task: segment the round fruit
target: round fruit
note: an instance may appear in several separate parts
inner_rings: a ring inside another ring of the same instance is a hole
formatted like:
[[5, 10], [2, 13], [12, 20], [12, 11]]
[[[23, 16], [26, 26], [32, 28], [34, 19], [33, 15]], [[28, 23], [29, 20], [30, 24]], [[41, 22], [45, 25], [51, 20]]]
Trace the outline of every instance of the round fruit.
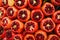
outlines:
[[16, 18], [17, 14], [17, 10], [18, 11], [15, 7], [8, 7], [7, 10], [7, 14], [6, 15], [11, 19], [12, 19]]
[[0, 19], [4, 18], [6, 15], [6, 10], [2, 7], [0, 7]]
[[2, 0], [2, 6], [6, 8], [8, 7], [8, 0]]
[[24, 40], [35, 40], [34, 35], [30, 34], [27, 34], [24, 38]]
[[43, 19], [40, 24], [40, 28], [45, 31], [48, 32], [54, 31], [52, 30], [55, 28], [55, 24], [53, 20], [50, 18], [45, 18], [47, 19]]
[[59, 40], [59, 37], [58, 36], [54, 34], [50, 34], [48, 37], [48, 40]]
[[60, 0], [51, 0], [52, 3], [57, 6], [60, 6]]
[[11, 21], [8, 17], [4, 17], [1, 22], [2, 22], [2, 26], [6, 29], [12, 28], [10, 26]]
[[57, 11], [53, 14], [52, 18], [55, 22], [56, 23], [60, 23], [60, 10], [58, 11]]
[[40, 8], [42, 4], [42, 0], [28, 0], [29, 7], [33, 9]]
[[35, 33], [35, 40], [46, 40], [47, 38], [47, 33], [45, 31], [39, 30]]
[[27, 6], [27, 0], [15, 0], [15, 6], [19, 9], [23, 8]]
[[20, 21], [25, 22], [27, 22], [30, 18], [30, 11], [28, 9], [24, 8], [22, 10], [21, 8], [18, 12], [17, 17]]
[[45, 17], [44, 16], [41, 10], [37, 9], [38, 10], [33, 10], [31, 13], [31, 19], [34, 21], [38, 22], [43, 21], [41, 20]]
[[42, 10], [46, 16], [48, 16], [52, 15], [55, 11], [55, 10], [54, 6], [50, 3], [47, 2], [42, 6]]
[[13, 40], [23, 40], [23, 38], [21, 34], [16, 34], [15, 36], [14, 34]]
[[25, 23], [25, 31], [28, 33], [33, 33], [37, 31], [38, 29], [38, 23], [35, 22], [31, 20]]
[[60, 25], [59, 23], [55, 29], [55, 32], [58, 33], [56, 34], [60, 36]]
[[23, 29], [24, 28], [24, 24], [18, 20], [14, 20], [10, 23], [12, 24], [10, 25], [13, 32], [16, 33], [20, 33]]

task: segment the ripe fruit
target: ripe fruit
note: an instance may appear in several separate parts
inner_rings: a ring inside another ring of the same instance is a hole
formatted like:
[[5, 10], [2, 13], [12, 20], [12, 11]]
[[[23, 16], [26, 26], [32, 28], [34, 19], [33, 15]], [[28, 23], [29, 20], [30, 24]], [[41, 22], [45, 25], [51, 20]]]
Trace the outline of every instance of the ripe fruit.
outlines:
[[23, 36], [20, 34], [16, 34], [15, 36], [14, 34], [13, 40], [23, 40]]
[[7, 10], [7, 14], [6, 15], [11, 19], [15, 19], [17, 15], [17, 11], [19, 11], [14, 7], [8, 7]]
[[24, 8], [22, 10], [21, 8], [18, 12], [17, 17], [20, 21], [25, 22], [27, 22], [30, 18], [30, 11], [28, 9]]
[[60, 36], [60, 24], [57, 24], [56, 29], [55, 27], [55, 32], [58, 33], [56, 34]]
[[55, 11], [55, 10], [54, 6], [50, 3], [47, 2], [42, 6], [42, 10], [46, 16], [48, 16], [52, 15]]
[[11, 28], [10, 25], [11, 21], [8, 17], [4, 17], [1, 22], [2, 22], [2, 26], [5, 28], [3, 29], [7, 29]]
[[43, 19], [40, 24], [40, 28], [45, 31], [48, 32], [52, 32], [55, 27], [55, 23], [54, 22], [51, 18], [45, 18], [47, 19]]
[[23, 29], [24, 28], [24, 24], [18, 20], [14, 20], [10, 23], [12, 24], [10, 25], [13, 32], [16, 33], [20, 33]]
[[60, 6], [60, 0], [51, 0], [52, 3], [57, 6]]
[[38, 23], [35, 22], [31, 20], [25, 23], [25, 31], [28, 33], [33, 33], [37, 31], [38, 29]]
[[23, 8], [27, 6], [27, 0], [15, 0], [15, 6], [19, 9]]
[[48, 40], [59, 40], [59, 37], [58, 36], [54, 34], [50, 34], [48, 37]]
[[6, 15], [6, 10], [2, 7], [0, 7], [0, 19], [4, 18]]
[[45, 31], [39, 30], [35, 33], [35, 40], [46, 40], [47, 38], [47, 33]]
[[24, 40], [35, 40], [34, 35], [30, 34], [27, 34], [24, 38]]
[[2, 0], [2, 6], [6, 8], [8, 7], [8, 0]]
[[53, 14], [52, 19], [53, 19], [55, 23], [60, 23], [60, 10], [57, 11]]
[[42, 3], [42, 0], [28, 0], [29, 7], [32, 9], [36, 9], [41, 7]]
[[44, 16], [41, 10], [37, 9], [38, 10], [33, 10], [31, 13], [31, 19], [34, 21], [38, 22], [43, 21], [41, 20], [45, 17]]

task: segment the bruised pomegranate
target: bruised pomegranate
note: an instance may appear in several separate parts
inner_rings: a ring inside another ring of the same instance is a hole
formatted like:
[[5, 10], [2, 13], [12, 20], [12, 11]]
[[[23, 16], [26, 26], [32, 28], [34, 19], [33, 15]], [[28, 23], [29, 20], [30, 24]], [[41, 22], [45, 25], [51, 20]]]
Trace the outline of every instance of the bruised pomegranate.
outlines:
[[34, 36], [31, 34], [27, 34], [24, 38], [24, 40], [35, 40]]
[[46, 16], [52, 15], [55, 11], [55, 10], [54, 6], [50, 3], [46, 2], [42, 7], [42, 10]]
[[57, 34], [58, 35], [60, 36], [60, 24], [57, 24], [57, 28], [56, 26], [55, 31]]
[[6, 10], [2, 7], [0, 7], [0, 19], [4, 18], [6, 15]]
[[40, 8], [42, 4], [42, 0], [28, 0], [28, 5], [29, 3], [30, 8], [34, 9], [35, 8]]
[[53, 34], [52, 34], [48, 36], [48, 40], [59, 40], [59, 37], [57, 35]]
[[46, 32], [42, 31], [43, 30], [38, 30], [35, 34], [35, 40], [46, 40], [47, 39], [47, 35]]
[[55, 22], [56, 23], [60, 23], [60, 10], [56, 11], [53, 15], [52, 18]]
[[33, 32], [37, 31], [38, 27], [38, 23], [35, 22], [31, 20], [31, 21], [26, 22], [25, 25], [25, 31], [28, 33], [35, 33]]
[[23, 29], [24, 26], [23, 23], [18, 20], [13, 20], [10, 26], [11, 26], [12, 31], [16, 33], [20, 33]]
[[37, 9], [38, 10], [33, 10], [31, 13], [31, 18], [33, 21], [40, 22], [44, 17], [44, 16], [41, 10]]
[[15, 5], [18, 9], [23, 8], [27, 6], [27, 0], [15, 0]]
[[57, 6], [60, 6], [60, 0], [51, 0], [52, 3]]
[[9, 29], [10, 27], [11, 20], [7, 17], [4, 17], [2, 20], [2, 25], [5, 29]]
[[7, 14], [6, 15], [11, 19], [12, 19], [16, 18], [17, 14], [17, 9], [14, 7], [8, 7], [7, 10]]
[[30, 18], [30, 11], [28, 9], [24, 8], [22, 10], [21, 8], [18, 12], [17, 17], [20, 21], [25, 22], [27, 22]]
[[40, 24], [40, 28], [45, 31], [48, 32], [54, 31], [52, 30], [55, 28], [55, 24], [53, 20], [50, 18], [45, 18], [47, 19], [43, 19]]
[[14, 40], [23, 40], [23, 38], [21, 34], [18, 34], [14, 36], [13, 39]]

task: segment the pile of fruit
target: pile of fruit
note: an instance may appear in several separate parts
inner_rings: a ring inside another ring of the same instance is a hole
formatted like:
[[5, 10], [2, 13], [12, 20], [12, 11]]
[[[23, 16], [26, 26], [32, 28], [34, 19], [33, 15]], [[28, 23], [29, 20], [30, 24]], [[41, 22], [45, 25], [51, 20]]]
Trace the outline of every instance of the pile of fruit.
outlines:
[[0, 40], [60, 40], [60, 0], [0, 0]]

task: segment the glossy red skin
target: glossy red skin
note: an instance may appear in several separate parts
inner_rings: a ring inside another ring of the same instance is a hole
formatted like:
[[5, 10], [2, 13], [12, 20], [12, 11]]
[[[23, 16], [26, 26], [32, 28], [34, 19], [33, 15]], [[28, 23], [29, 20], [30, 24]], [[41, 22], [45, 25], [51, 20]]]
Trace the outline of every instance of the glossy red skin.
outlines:
[[55, 29], [56, 34], [60, 37], [60, 34], [58, 30], [59, 30], [60, 26], [60, 24], [57, 24], [56, 28]]
[[59, 37], [55, 34], [51, 34], [48, 36], [48, 40], [49, 40], [54, 36], [56, 36], [58, 39], [59, 40]]
[[[37, 31], [38, 29], [38, 23], [34, 21], [31, 20], [25, 23], [25, 27], [24, 28], [27, 33], [33, 33]], [[28, 22], [29, 24], [29, 22], [33, 22], [35, 25], [34, 29], [32, 31], [26, 30], [26, 26]]]
[[[17, 6], [15, 3], [15, 6], [19, 9], [23, 8], [27, 6], [27, 0], [25, 0], [25, 2], [23, 6]], [[15, 1], [16, 1], [17, 0], [15, 0]]]
[[40, 8], [42, 4], [42, 0], [40, 0], [40, 4], [36, 6], [35, 7], [31, 5], [29, 0], [28, 1], [29, 7], [32, 9], [36, 9]]
[[[22, 10], [21, 8], [18, 12], [17, 17], [21, 22], [27, 22], [30, 18], [30, 11], [28, 9], [24, 8]], [[27, 18], [24, 20], [20, 19], [19, 16], [18, 16], [20, 11], [23, 11], [24, 9], [27, 13]]]
[[[50, 18], [46, 18], [42, 20], [40, 24], [40, 28], [45, 31], [49, 33], [53, 31], [55, 27], [55, 25], [54, 21]], [[52, 29], [48, 30], [47, 31], [43, 25], [46, 20], [51, 20], [53, 23], [54, 24]]]
[[[15, 35], [14, 34], [13, 40], [14, 40], [15, 36], [16, 36], [20, 37], [21, 40], [23, 40], [23, 35], [21, 34], [17, 34]], [[16, 38], [16, 40], [17, 40], [17, 39]]]
[[2, 0], [0, 0], [0, 8], [2, 5]]
[[[16, 33], [21, 33], [23, 31], [24, 25], [23, 23], [18, 20], [13, 20], [10, 25], [13, 32]], [[16, 30], [16, 31], [12, 29], [12, 23], [15, 22], [15, 21], [19, 23], [19, 29]]]
[[60, 6], [60, 3], [56, 2], [55, 0], [51, 0], [52, 3], [56, 6]]
[[42, 20], [44, 17], [44, 15], [40, 9], [35, 9], [37, 10], [33, 10], [31, 13], [31, 18], [34, 22], [35, 21], [32, 16], [33, 16], [34, 12], [41, 12], [42, 17], [41, 17], [39, 21], [37, 19], [36, 23], [37, 22], [43, 21]]
[[[1, 21], [1, 23], [4, 28], [4, 29], [8, 29], [11, 28], [10, 25], [11, 21], [8, 17], [4, 17]], [[6, 24], [5, 26], [3, 20], [6, 19], [8, 23], [7, 24], [5, 23]]]
[[18, 9], [16, 9], [13, 5], [12, 7], [8, 7], [7, 10], [8, 11], [9, 8], [12, 8], [14, 12], [13, 16], [9, 16], [7, 12], [6, 14], [10, 19], [15, 19], [17, 16]]
[[[4, 5], [3, 4], [2, 2], [2, 6], [5, 8], [9, 7], [8, 6], [8, 4]], [[8, 3], [8, 0], [7, 1]]]
[[28, 37], [31, 37], [35, 40], [35, 39], [34, 35], [30, 34], [26, 34], [28, 35], [25, 35], [24, 40], [27, 40]]
[[[42, 6], [42, 10], [45, 15], [45, 16], [49, 16], [53, 14], [54, 14], [55, 10], [55, 9], [54, 5], [48, 2], [47, 2]], [[54, 8], [53, 9], [52, 13], [48, 14], [50, 13], [46, 13], [45, 9], [46, 5], [50, 5]]]
[[47, 38], [47, 33], [46, 32], [42, 30], [38, 30], [35, 34], [35, 39], [37, 35], [38, 34], [42, 34], [44, 36], [44, 40], [48, 39]]
[[60, 10], [57, 11], [53, 14], [52, 19], [53, 19], [55, 23], [60, 23], [60, 20], [58, 20], [57, 21], [56, 16], [59, 12], [60, 15]]
[[0, 7], [0, 10], [3, 11], [3, 14], [0, 18], [1, 19], [5, 17], [6, 15], [6, 10], [2, 7]]

